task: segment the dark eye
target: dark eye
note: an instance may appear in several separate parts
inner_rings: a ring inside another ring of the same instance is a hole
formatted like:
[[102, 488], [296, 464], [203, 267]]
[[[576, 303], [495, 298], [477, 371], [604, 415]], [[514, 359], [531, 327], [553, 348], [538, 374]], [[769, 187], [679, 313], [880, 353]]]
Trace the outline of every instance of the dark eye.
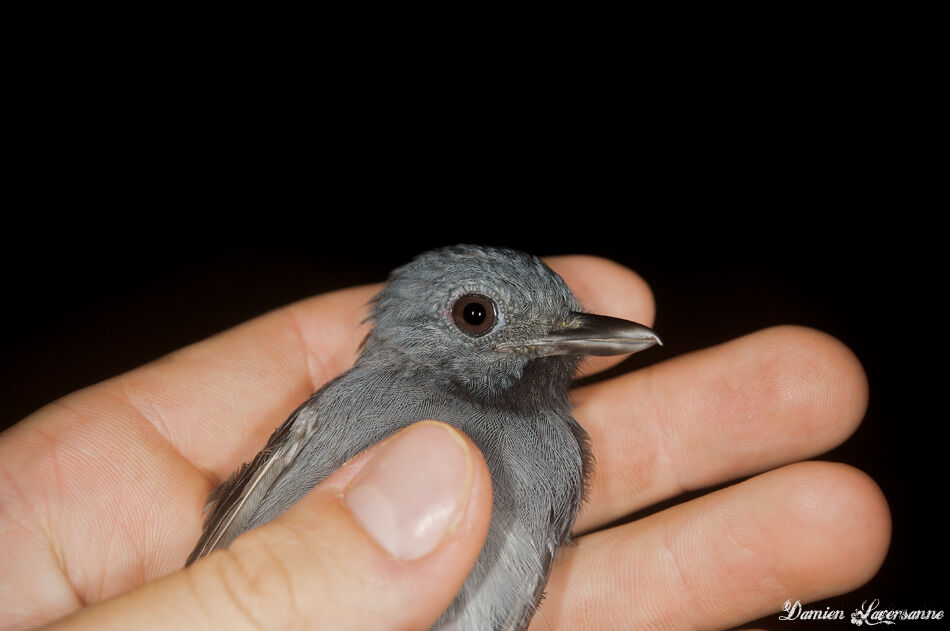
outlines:
[[474, 336], [480, 336], [488, 332], [494, 325], [497, 319], [494, 302], [486, 296], [479, 294], [468, 294], [459, 298], [453, 307], [452, 314], [455, 323], [462, 332]]

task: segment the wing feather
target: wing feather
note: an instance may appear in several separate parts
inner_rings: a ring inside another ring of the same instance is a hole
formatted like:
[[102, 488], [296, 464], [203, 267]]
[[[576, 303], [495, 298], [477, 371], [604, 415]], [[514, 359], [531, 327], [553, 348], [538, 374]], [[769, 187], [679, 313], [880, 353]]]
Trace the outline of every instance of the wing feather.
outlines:
[[302, 412], [308, 406], [309, 401], [298, 408], [271, 436], [267, 444], [250, 463], [246, 463], [213, 491], [209, 496], [205, 510], [207, 514], [202, 535], [187, 561], [187, 566], [217, 549], [225, 546], [246, 528], [241, 527], [248, 523], [262, 499], [280, 475], [293, 460], [309, 437], [313, 423], [304, 421]]

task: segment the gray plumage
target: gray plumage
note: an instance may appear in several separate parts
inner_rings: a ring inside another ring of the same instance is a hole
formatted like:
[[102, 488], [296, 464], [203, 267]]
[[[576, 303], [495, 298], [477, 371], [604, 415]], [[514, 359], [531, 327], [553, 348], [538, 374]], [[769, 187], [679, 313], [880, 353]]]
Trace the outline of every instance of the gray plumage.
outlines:
[[211, 494], [204, 532], [187, 563], [229, 545], [239, 534], [274, 519], [350, 458], [406, 426], [423, 419], [437, 419], [463, 430], [482, 451], [492, 476], [493, 510], [486, 544], [458, 596], [434, 628], [453, 623], [457, 629], [526, 629], [541, 597], [557, 547], [569, 539], [592, 464], [587, 434], [572, 416], [567, 392], [581, 354], [612, 354], [637, 351], [659, 341], [650, 330], [634, 323], [584, 314], [564, 281], [536, 257], [512, 250], [471, 246], [457, 246], [426, 252], [392, 273], [386, 286], [371, 302], [373, 327], [353, 368], [325, 385], [298, 408], [272, 436], [263, 450]]

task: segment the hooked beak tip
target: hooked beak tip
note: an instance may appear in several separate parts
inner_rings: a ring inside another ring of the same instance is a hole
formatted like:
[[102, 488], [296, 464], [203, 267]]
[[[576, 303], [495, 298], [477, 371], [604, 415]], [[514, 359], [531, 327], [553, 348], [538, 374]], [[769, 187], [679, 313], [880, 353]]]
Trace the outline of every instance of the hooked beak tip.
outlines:
[[522, 348], [542, 356], [561, 355], [584, 355], [607, 356], [634, 353], [656, 345], [663, 345], [658, 335], [650, 328], [638, 323], [617, 318], [577, 312], [573, 312], [571, 320], [549, 332], [543, 339], [520, 345], [513, 344], [500, 347], [501, 351]]

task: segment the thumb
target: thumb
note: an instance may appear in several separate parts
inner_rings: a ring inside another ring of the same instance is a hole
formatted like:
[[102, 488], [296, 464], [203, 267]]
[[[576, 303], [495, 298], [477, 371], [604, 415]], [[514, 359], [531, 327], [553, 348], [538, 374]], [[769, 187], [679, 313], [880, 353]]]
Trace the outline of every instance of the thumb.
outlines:
[[424, 421], [409, 427], [350, 461], [277, 519], [236, 539], [228, 549], [216, 552], [189, 567], [80, 612], [52, 626], [56, 629], [254, 629], [348, 629], [429, 628], [450, 604], [476, 560], [487, 533], [491, 509], [491, 478], [477, 447], [462, 433], [443, 423]]

